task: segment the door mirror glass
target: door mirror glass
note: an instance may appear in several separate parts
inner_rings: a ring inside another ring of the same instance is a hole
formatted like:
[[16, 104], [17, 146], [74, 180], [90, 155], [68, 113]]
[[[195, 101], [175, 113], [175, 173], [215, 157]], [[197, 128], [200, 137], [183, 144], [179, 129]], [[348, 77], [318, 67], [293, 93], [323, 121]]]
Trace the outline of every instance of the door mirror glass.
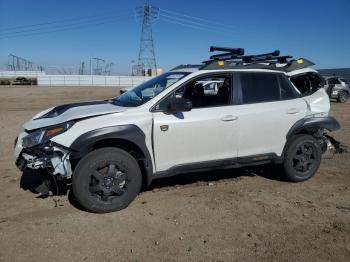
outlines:
[[189, 99], [181, 98], [172, 98], [168, 104], [167, 113], [175, 114], [173, 113], [185, 112], [190, 111], [192, 108], [192, 103]]

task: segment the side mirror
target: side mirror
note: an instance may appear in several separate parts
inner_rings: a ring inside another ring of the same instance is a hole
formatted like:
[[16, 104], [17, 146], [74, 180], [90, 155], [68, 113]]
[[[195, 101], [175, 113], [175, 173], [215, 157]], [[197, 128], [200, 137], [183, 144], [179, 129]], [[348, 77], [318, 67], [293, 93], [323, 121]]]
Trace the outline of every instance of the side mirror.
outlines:
[[176, 113], [183, 112], [191, 111], [192, 107], [192, 103], [189, 99], [181, 98], [174, 98], [170, 100], [168, 107], [167, 112], [172, 114]]

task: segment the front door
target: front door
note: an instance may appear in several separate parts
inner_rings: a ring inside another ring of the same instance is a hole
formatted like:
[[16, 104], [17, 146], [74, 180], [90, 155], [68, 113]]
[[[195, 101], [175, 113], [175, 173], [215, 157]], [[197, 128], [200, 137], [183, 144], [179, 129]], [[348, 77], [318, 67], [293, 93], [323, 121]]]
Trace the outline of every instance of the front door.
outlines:
[[[156, 168], [157, 172], [166, 170], [181, 165], [200, 163], [206, 164], [207, 161], [211, 161], [227, 159], [235, 159], [237, 156], [237, 130], [238, 132], [237, 117], [235, 114], [235, 106], [231, 105], [232, 87], [231, 75], [222, 75], [218, 76], [208, 76], [197, 79], [187, 84], [174, 92], [173, 96], [181, 96], [191, 100], [194, 108], [188, 112], [173, 114], [168, 114], [162, 111], [161, 108], [166, 108], [166, 98], [163, 103], [153, 114], [154, 142], [154, 149]], [[217, 89], [209, 90], [210, 80], [216, 83]]]

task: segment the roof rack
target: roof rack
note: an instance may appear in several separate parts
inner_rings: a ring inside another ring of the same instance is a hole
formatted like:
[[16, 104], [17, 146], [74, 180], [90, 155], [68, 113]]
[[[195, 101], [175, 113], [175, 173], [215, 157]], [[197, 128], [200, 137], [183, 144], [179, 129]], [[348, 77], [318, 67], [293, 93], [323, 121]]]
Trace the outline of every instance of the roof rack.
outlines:
[[195, 68], [199, 69], [200, 68], [204, 65], [202, 64], [181, 64], [183, 65], [179, 65], [175, 67], [170, 70], [171, 71], [182, 69], [186, 69]]
[[308, 67], [315, 65], [312, 61], [302, 58], [296, 59], [298, 60], [293, 59], [293, 56], [280, 56], [280, 51], [278, 50], [268, 53], [253, 55], [245, 55], [245, 51], [244, 48], [234, 48], [224, 47], [210, 46], [210, 52], [214, 52], [217, 51], [222, 53], [211, 55], [208, 61], [204, 61], [199, 65], [181, 65], [174, 68], [172, 70], [186, 69], [191, 68], [195, 68], [199, 70], [231, 69], [264, 69], [275, 70], [279, 71], [288, 72]]
[[206, 61], [203, 61], [203, 66], [199, 68], [200, 70], [209, 69], [217, 69], [246, 68], [266, 69], [275, 70], [289, 72], [294, 70], [303, 68], [308, 67], [314, 65], [314, 63], [306, 59], [300, 59], [296, 60], [291, 58], [294, 56], [280, 56], [280, 51], [276, 50], [270, 53], [267, 53], [255, 55], [244, 55], [244, 48], [234, 48], [211, 46], [210, 48], [210, 52], [218, 51], [223, 53], [210, 56], [210, 59]]

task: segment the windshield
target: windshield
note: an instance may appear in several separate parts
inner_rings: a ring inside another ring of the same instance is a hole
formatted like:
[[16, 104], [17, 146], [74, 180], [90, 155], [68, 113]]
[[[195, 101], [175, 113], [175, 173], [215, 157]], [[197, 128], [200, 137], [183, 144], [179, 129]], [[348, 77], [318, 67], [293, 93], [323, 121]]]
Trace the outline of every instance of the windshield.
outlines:
[[133, 88], [124, 93], [120, 96], [114, 99], [113, 103], [116, 105], [126, 107], [136, 107], [141, 105], [145, 103], [150, 100], [170, 86], [172, 85], [190, 73], [186, 72], [168, 72], [156, 77], [155, 77], [150, 80], [145, 82], [140, 85]]

